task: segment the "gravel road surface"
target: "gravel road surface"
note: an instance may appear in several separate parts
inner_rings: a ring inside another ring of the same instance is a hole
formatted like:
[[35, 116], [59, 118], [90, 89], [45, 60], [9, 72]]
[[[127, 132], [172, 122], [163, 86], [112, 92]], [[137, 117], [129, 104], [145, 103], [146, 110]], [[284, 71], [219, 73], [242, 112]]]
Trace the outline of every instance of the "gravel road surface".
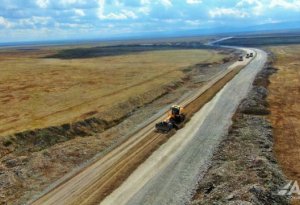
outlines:
[[155, 121], [161, 121], [165, 116], [160, 117], [140, 130], [115, 149], [82, 170], [66, 179], [56, 186], [30, 201], [29, 204], [44, 204], [55, 205], [59, 204], [70, 205], [97, 204], [101, 201], [105, 204], [182, 204], [189, 200], [197, 181], [206, 168], [214, 149], [229, 126], [231, 116], [240, 101], [246, 94], [256, 74], [261, 68], [266, 58], [265, 53], [258, 50], [258, 56], [248, 64], [251, 59], [236, 62], [206, 83], [198, 92], [181, 102], [185, 108], [188, 120], [193, 114], [192, 119], [180, 130], [173, 136], [173, 132], [166, 134], [154, 132]]
[[121, 204], [138, 205], [155, 205], [176, 204], [181, 205], [187, 203], [192, 196], [198, 180], [208, 168], [209, 162], [214, 150], [218, 145], [223, 136], [225, 135], [231, 123], [231, 118], [240, 102], [247, 94], [257, 73], [262, 69], [265, 64], [267, 59], [267, 55], [264, 51], [256, 49], [251, 49], [256, 52], [256, 57], [238, 74], [208, 103], [197, 113], [193, 117], [190, 122], [186, 124], [185, 128], [178, 131], [168, 142], [163, 145], [148, 158], [143, 164], [139, 166], [123, 184], [111, 194], [102, 201], [101, 205]]

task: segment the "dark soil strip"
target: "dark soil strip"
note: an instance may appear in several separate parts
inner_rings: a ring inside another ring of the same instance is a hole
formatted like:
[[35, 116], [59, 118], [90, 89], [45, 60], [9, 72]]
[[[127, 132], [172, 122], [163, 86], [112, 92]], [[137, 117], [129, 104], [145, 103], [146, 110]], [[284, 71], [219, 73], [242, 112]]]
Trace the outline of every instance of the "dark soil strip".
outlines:
[[197, 42], [183, 42], [179, 43], [162, 44], [140, 45], [139, 44], [133, 45], [125, 45], [109, 46], [86, 48], [78, 48], [68, 49], [62, 50], [55, 54], [54, 55], [46, 56], [46, 58], [72, 59], [89, 58], [96, 57], [115, 56], [128, 54], [132, 54], [149, 51], [169, 50], [188, 49], [213, 49], [212, 47], [204, 45], [203, 43]]

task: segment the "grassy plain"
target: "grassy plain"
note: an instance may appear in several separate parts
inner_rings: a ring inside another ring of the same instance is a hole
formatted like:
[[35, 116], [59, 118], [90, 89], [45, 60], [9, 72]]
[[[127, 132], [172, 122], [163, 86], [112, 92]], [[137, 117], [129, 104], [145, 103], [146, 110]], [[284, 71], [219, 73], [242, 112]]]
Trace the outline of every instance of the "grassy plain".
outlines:
[[211, 63], [220, 61], [226, 56], [215, 51], [207, 50], [171, 50], [144, 52], [116, 56], [87, 58], [83, 59], [68, 59], [44, 58], [46, 56], [52, 55], [56, 53], [58, 49], [43, 48], [35, 50], [20, 50], [0, 51], [0, 58], [0, 135], [2, 136], [22, 131], [74, 122], [93, 116], [108, 110], [114, 105], [121, 102], [127, 101], [148, 91], [159, 89], [172, 82], [177, 81], [184, 77], [183, 70], [190, 66], [201, 63]]
[[300, 36], [297, 32], [296, 34], [282, 35], [274, 34], [258, 36], [237, 37], [236, 37], [222, 41], [222, 44], [226, 45], [237, 46], [255, 47], [264, 46], [286, 45], [300, 44]]
[[[289, 180], [300, 180], [300, 106], [300, 62], [300, 45], [281, 46], [269, 47], [268, 49], [274, 53], [275, 57], [275, 62], [274, 67], [278, 69], [277, 73], [273, 74], [270, 78], [270, 82], [269, 89], [270, 93], [268, 99], [270, 106], [271, 113], [270, 118], [274, 129], [275, 139], [275, 153], [284, 172]], [[299, 201], [294, 204], [300, 204]]]

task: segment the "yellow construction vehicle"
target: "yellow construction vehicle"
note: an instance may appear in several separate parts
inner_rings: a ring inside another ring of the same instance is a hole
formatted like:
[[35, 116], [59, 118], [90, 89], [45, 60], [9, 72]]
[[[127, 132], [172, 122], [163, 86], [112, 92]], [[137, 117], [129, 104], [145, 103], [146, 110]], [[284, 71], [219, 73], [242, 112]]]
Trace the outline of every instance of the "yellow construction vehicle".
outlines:
[[162, 132], [168, 132], [173, 129], [173, 128], [177, 130], [182, 123], [185, 119], [185, 115], [182, 107], [177, 105], [173, 105], [170, 110], [168, 114], [168, 116], [164, 121], [160, 122], [155, 125], [157, 131]]

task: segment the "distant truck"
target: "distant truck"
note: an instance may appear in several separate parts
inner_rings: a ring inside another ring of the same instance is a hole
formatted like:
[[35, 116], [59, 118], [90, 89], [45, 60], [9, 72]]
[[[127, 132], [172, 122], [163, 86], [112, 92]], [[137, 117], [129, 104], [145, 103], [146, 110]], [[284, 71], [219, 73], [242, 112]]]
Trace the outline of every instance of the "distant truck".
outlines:
[[243, 61], [243, 56], [239, 56], [239, 61]]
[[251, 52], [249, 56], [252, 57], [253, 57], [253, 53]]
[[246, 55], [246, 58], [249, 58], [250, 56], [250, 54], [248, 52]]

